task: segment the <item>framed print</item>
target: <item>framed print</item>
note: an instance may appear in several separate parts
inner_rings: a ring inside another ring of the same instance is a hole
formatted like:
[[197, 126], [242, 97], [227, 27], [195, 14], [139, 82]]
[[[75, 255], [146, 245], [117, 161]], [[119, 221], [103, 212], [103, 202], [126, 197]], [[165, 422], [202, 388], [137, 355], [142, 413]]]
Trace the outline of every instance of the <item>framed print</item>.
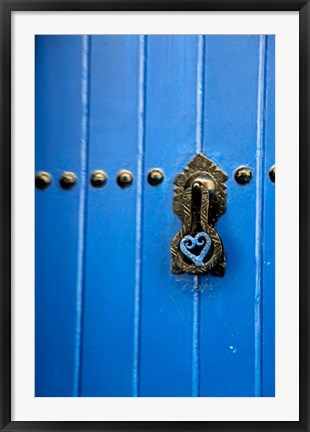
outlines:
[[3, 430], [58, 430], [153, 429], [260, 430], [281, 429], [308, 430], [308, 302], [307, 289], [308, 241], [308, 48], [309, 2], [252, 2], [156, 3], [1, 1], [2, 43], [2, 171], [1, 400], [1, 426]]

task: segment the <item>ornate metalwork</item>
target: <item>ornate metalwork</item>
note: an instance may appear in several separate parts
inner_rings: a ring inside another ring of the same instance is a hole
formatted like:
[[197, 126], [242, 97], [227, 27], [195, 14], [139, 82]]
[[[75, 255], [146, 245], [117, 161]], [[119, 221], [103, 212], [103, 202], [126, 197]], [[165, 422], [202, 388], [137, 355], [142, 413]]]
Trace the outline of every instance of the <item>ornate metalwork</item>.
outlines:
[[210, 271], [217, 275], [223, 275], [225, 270], [225, 256], [221, 238], [214, 228], [218, 219], [226, 210], [226, 186], [224, 182], [228, 179], [227, 175], [214, 163], [203, 155], [198, 153], [188, 164], [181, 173], [177, 175], [174, 182], [176, 186], [173, 204], [174, 213], [182, 220], [182, 228], [173, 239], [171, 244], [172, 270], [175, 273], [205, 274]]
[[[180, 248], [183, 254], [189, 258], [196, 266], [200, 267], [204, 264], [203, 261], [205, 257], [210, 249], [212, 242], [210, 237], [207, 233], [203, 232], [198, 232], [194, 238], [190, 235], [186, 235], [181, 241], [180, 244]], [[203, 246], [198, 256], [190, 252], [196, 246]]]

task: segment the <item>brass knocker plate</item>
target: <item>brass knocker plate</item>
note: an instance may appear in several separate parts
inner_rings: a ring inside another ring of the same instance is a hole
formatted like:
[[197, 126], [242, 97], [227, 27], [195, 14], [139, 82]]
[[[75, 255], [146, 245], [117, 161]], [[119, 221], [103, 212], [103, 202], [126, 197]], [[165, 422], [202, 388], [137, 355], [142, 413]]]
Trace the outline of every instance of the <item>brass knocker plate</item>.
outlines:
[[171, 244], [172, 270], [175, 273], [206, 274], [210, 271], [214, 274], [221, 276], [225, 273], [225, 254], [221, 238], [215, 229], [215, 225], [218, 219], [226, 210], [226, 188], [225, 181], [229, 178], [218, 166], [202, 154], [197, 154], [180, 173], [176, 177], [174, 182], [176, 186], [174, 190], [173, 211], [182, 220], [182, 228], [173, 239]]

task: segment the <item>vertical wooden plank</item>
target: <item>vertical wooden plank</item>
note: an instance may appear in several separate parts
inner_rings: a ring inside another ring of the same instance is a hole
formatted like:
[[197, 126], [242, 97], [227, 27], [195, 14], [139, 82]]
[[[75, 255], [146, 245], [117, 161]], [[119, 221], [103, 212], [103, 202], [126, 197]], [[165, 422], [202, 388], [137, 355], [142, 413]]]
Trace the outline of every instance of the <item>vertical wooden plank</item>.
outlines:
[[[201, 396], [255, 396], [255, 325], [256, 279], [255, 228], [256, 212], [262, 210], [256, 208], [257, 183], [256, 178], [258, 94], [259, 72], [259, 36], [207, 36], [206, 43], [205, 104], [203, 150], [204, 154], [216, 162], [229, 176], [227, 183], [227, 211], [218, 222], [217, 229], [223, 241], [227, 262], [226, 275], [222, 278], [211, 276], [203, 277], [201, 284], [201, 344], [200, 348], [201, 360]], [[236, 183], [233, 176], [234, 170], [241, 165], [249, 166], [253, 170], [254, 178], [248, 185], [241, 186]]]
[[[107, 184], [101, 189], [96, 189], [89, 185], [88, 190], [85, 277], [85, 300], [82, 355], [81, 396], [133, 396], [134, 334], [135, 300], [136, 236], [137, 184], [137, 155], [139, 135], [138, 126], [139, 84], [139, 36], [91, 36], [90, 116], [89, 155], [89, 174], [96, 169], [103, 169], [108, 175]], [[116, 175], [120, 169], [128, 169], [133, 172], [134, 180], [133, 185], [123, 190], [116, 184]]]
[[[78, 275], [81, 270], [78, 257], [82, 253], [79, 249], [79, 238], [83, 214], [81, 214], [82, 184], [82, 160], [81, 141], [83, 137], [83, 122], [84, 116], [82, 98], [83, 63], [83, 36], [36, 36], [36, 170], [45, 170], [51, 173], [53, 181], [47, 190], [36, 190], [35, 258], [36, 262], [35, 323], [35, 369], [35, 396], [75, 396], [78, 367], [76, 355], [78, 321], [79, 317], [78, 298], [79, 284]], [[58, 183], [59, 175], [66, 170], [75, 172], [78, 178], [77, 185], [71, 190], [63, 190]]]
[[263, 314], [262, 355], [263, 368], [262, 383], [262, 396], [275, 396], [275, 185], [269, 180], [269, 171], [275, 162], [275, 36], [267, 36], [266, 56], [267, 60], [266, 77], [266, 115], [265, 138], [265, 148], [266, 152], [264, 172], [265, 182], [264, 221], [264, 237], [263, 241], [264, 251], [263, 284]]
[[156, 167], [163, 169], [165, 176], [163, 183], [155, 187], [145, 183], [143, 215], [142, 283], [141, 290], [140, 377], [139, 396], [191, 396], [193, 392], [192, 370], [193, 362], [193, 296], [194, 280], [192, 275], [176, 275], [171, 273], [170, 262], [170, 243], [173, 237], [180, 228], [180, 222], [172, 211], [173, 183], [175, 177], [196, 153], [197, 65], [198, 38], [193, 36], [148, 36], [147, 40], [146, 57], [146, 79], [145, 162], [144, 183], [149, 169]]

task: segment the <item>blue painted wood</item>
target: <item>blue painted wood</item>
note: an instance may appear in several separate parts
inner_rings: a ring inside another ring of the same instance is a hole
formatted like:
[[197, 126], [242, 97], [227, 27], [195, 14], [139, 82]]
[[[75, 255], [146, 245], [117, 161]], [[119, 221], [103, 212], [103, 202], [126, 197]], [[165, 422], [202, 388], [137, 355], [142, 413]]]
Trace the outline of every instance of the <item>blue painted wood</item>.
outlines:
[[268, 36], [266, 51], [267, 64], [266, 65], [266, 97], [265, 102], [266, 106], [265, 145], [265, 157], [264, 176], [265, 180], [264, 189], [264, 232], [263, 251], [264, 255], [263, 278], [263, 318], [262, 349], [262, 396], [275, 396], [275, 186], [270, 180], [268, 176], [270, 168], [275, 164], [275, 36]]
[[[227, 183], [227, 211], [218, 222], [217, 229], [222, 238], [226, 253], [227, 267], [224, 279], [210, 276], [201, 278], [200, 381], [200, 396], [254, 396], [256, 392], [256, 374], [260, 372], [255, 370], [256, 342], [255, 331], [260, 331], [256, 326], [255, 302], [261, 300], [256, 298], [256, 270], [260, 271], [260, 264], [255, 257], [255, 243], [262, 241], [261, 235], [255, 231], [256, 213], [262, 209], [256, 208], [256, 198], [260, 191], [257, 178], [256, 161], [259, 156], [257, 151], [258, 99], [262, 91], [263, 82], [259, 82], [259, 69], [260, 61], [264, 62], [264, 58], [259, 59], [259, 50], [260, 40], [258, 36], [207, 36], [206, 41], [205, 67], [204, 122], [203, 152], [218, 164], [229, 176]], [[241, 186], [236, 183], [233, 176], [234, 170], [241, 165], [247, 165], [253, 170], [254, 178], [248, 185]]]
[[[140, 193], [137, 164], [139, 133], [139, 38], [135, 36], [91, 36], [90, 108], [89, 151], [88, 176], [94, 169], [104, 169], [108, 176], [107, 185], [101, 189], [95, 189], [88, 184], [86, 243], [84, 310], [84, 318], [80, 396], [132, 396], [133, 390], [135, 300], [135, 288], [139, 275], [136, 275], [136, 226], [137, 197]], [[116, 183], [116, 174], [121, 169], [129, 169], [134, 175], [133, 186], [122, 190]]]
[[[48, 36], [36, 38], [36, 168], [51, 172], [55, 180], [49, 189], [36, 192], [36, 395], [133, 396], [273, 396], [274, 387], [274, 186], [268, 179], [268, 170], [274, 162], [274, 36], [88, 36], [62, 37]], [[227, 271], [225, 277], [181, 275], [171, 274], [169, 243], [180, 227], [180, 220], [172, 213], [173, 180], [193, 156], [201, 151], [229, 174], [227, 212], [216, 224], [227, 254]], [[56, 182], [62, 170], [72, 170], [78, 174], [78, 185], [71, 191], [63, 191]], [[251, 183], [245, 186], [237, 185], [233, 177], [234, 169], [243, 164], [251, 167], [254, 175]], [[125, 167], [134, 173], [134, 184], [124, 191], [115, 183], [117, 172]], [[94, 169], [104, 169], [108, 175], [107, 185], [95, 190], [89, 183], [89, 176]], [[147, 172], [154, 167], [162, 168], [166, 177], [161, 185], [154, 187], [147, 183]]]
[[[193, 391], [192, 373], [193, 297], [194, 280], [191, 275], [176, 276], [171, 273], [170, 262], [170, 242], [180, 227], [180, 223], [172, 210], [173, 182], [176, 175], [187, 163], [190, 158], [194, 156], [196, 147], [196, 129], [198, 38], [193, 36], [151, 36], [147, 38], [146, 63], [146, 100], [144, 184], [142, 270], [141, 299], [140, 374], [140, 396], [191, 396]], [[164, 181], [159, 187], [153, 187], [145, 182], [146, 174], [153, 167], [161, 167], [166, 175]]]
[[[76, 394], [76, 386], [78, 362], [76, 355], [77, 334], [79, 318], [78, 301], [80, 267], [79, 262], [80, 249], [79, 236], [81, 219], [82, 166], [81, 141], [83, 137], [83, 113], [82, 95], [84, 40], [79, 36], [36, 36], [36, 155], [35, 162], [36, 170], [47, 170], [53, 177], [53, 182], [49, 188], [43, 191], [36, 189], [36, 202], [35, 257], [36, 261], [35, 330], [36, 343], [35, 358], [36, 371], [35, 390], [36, 396], [72, 396]], [[65, 191], [59, 186], [58, 179], [63, 170], [74, 171], [78, 177], [78, 183], [74, 189]]]

